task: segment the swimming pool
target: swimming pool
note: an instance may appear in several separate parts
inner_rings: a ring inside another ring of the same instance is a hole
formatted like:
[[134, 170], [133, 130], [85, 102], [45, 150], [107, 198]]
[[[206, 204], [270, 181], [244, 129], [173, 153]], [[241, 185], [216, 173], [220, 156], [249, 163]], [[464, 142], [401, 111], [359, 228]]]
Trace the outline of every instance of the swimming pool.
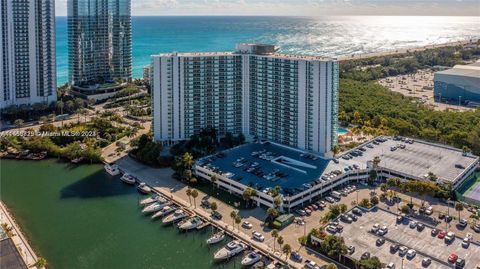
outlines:
[[338, 127], [337, 130], [337, 135], [343, 135], [349, 132], [349, 130], [345, 128], [341, 127]]

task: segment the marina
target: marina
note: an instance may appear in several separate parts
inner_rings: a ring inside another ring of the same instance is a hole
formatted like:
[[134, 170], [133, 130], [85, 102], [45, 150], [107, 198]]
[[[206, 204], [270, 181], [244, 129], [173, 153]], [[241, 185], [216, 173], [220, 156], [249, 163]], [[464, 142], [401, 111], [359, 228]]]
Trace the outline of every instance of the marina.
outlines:
[[[206, 242], [218, 228], [209, 227], [181, 234], [175, 225], [163, 226], [160, 220], [154, 221], [140, 212], [139, 201], [150, 196], [140, 196], [135, 187], [125, 184], [120, 180], [120, 176], [112, 177], [106, 173], [101, 165], [91, 165], [75, 166], [50, 159], [42, 161], [27, 161], [32, 169], [20, 169], [26, 163], [14, 160], [1, 160], [2, 176], [6, 178], [1, 182], [2, 201], [6, 204], [37, 255], [44, 257], [49, 262], [49, 269], [74, 268], [84, 269], [91, 268], [116, 268], [120, 269], [139, 268], [175, 268], [184, 269], [195, 268], [199, 269], [216, 268], [228, 269], [239, 268], [241, 255], [220, 264], [213, 262], [213, 256], [216, 250], [222, 247], [231, 237], [230, 233], [226, 232], [225, 240], [216, 245], [209, 246]], [[87, 247], [96, 241], [95, 256]], [[64, 242], [77, 242], [70, 244]]]

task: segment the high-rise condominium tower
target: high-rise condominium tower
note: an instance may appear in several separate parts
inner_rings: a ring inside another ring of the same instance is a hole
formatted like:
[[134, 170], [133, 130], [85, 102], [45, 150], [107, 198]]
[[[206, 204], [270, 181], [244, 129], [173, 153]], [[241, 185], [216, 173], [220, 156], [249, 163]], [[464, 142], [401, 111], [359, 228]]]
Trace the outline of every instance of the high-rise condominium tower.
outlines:
[[69, 59], [69, 82], [73, 85], [78, 86], [108, 82], [118, 79], [127, 80], [131, 78], [131, 0], [68, 0], [68, 37]]
[[264, 139], [322, 154], [328, 154], [336, 141], [336, 134], [338, 103], [338, 62], [332, 59], [297, 55], [288, 55], [277, 53], [273, 45], [239, 44], [235, 52], [163, 54], [153, 56], [152, 70], [153, 118], [154, 138], [158, 141], [173, 142], [186, 139], [199, 132], [202, 128], [211, 127], [216, 128], [220, 136], [229, 132], [233, 134], [244, 134], [247, 140], [255, 138]]
[[56, 100], [55, 31], [55, 2], [51, 0], [0, 0], [0, 105], [0, 109], [12, 105], [32, 104], [42, 102], [49, 103]]

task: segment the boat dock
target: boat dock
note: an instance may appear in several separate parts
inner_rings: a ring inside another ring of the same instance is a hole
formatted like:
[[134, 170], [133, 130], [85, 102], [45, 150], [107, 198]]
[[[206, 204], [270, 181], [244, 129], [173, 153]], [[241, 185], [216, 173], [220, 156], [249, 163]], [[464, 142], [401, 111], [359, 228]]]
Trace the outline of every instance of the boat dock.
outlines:
[[[222, 230], [227, 235], [235, 240], [239, 240], [246, 244], [250, 249], [255, 250], [266, 258], [272, 261], [276, 264], [283, 266], [280, 268], [301, 268], [299, 264], [294, 264], [291, 260], [280, 257], [278, 252], [274, 253], [266, 244], [254, 240], [248, 235], [222, 220], [216, 220], [211, 217], [211, 213], [200, 207], [196, 207], [175, 195], [171, 190], [163, 188], [155, 187], [149, 185], [151, 187], [153, 196], [154, 194], [160, 195], [171, 202], [179, 208], [187, 212], [190, 216], [197, 215], [205, 222], [196, 228], [196, 230], [200, 230], [210, 225], [218, 230]], [[127, 173], [134, 176], [138, 182], [136, 183], [145, 182], [148, 186], [148, 182], [141, 179], [131, 171], [127, 171], [120, 166], [121, 173]]]

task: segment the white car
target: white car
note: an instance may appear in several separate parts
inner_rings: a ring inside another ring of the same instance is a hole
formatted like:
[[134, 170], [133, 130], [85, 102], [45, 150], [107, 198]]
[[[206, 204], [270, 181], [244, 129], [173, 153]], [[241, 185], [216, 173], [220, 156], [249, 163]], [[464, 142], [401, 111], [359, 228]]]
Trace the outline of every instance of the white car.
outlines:
[[409, 257], [410, 259], [416, 256], [416, 251], [413, 249], [409, 249], [411, 250], [408, 250], [406, 255], [408, 259]]
[[466, 237], [465, 237], [462, 242], [462, 247], [467, 248], [469, 247], [470, 243], [470, 238]]
[[252, 224], [247, 221], [245, 221], [242, 223], [242, 227], [248, 229], [250, 229], [254, 226]]
[[454, 240], [455, 238], [455, 234], [452, 232], [448, 232], [446, 236], [445, 235], [445, 240], [446, 242], [450, 242]]
[[390, 262], [386, 267], [386, 269], [395, 269], [395, 264], [392, 262]]
[[376, 233], [379, 229], [380, 227], [378, 223], [377, 223], [373, 225], [371, 229], [371, 232]]
[[428, 215], [431, 215], [433, 212], [433, 208], [434, 207], [430, 206], [426, 209], [425, 213]]
[[262, 242], [266, 239], [265, 238], [261, 233], [254, 231], [252, 233], [252, 238], [260, 242]]

